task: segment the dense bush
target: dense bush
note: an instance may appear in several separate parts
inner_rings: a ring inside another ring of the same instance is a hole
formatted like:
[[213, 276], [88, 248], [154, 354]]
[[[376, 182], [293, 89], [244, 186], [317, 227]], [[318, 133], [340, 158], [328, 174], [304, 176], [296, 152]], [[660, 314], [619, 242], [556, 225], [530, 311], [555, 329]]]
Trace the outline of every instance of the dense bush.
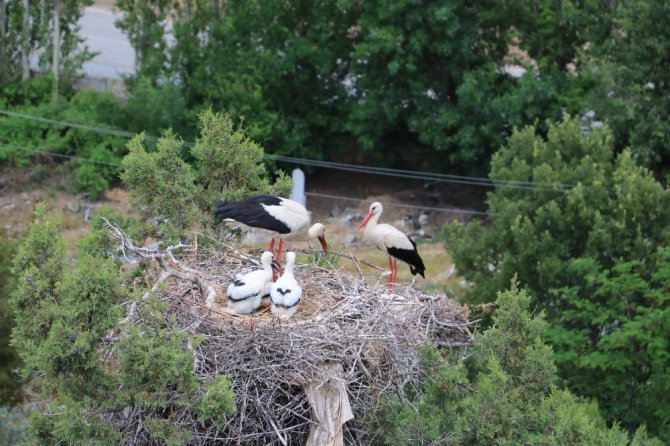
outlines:
[[670, 25], [670, 5], [662, 0], [632, 0], [619, 3], [611, 22], [616, 31], [611, 33], [608, 39], [591, 46], [585, 55], [584, 74], [596, 79], [596, 87], [588, 97], [588, 102], [602, 119], [606, 120], [615, 134], [618, 148], [630, 147], [634, 154], [647, 165], [667, 169], [670, 158], [670, 115], [666, 99], [670, 93], [670, 71], [664, 68], [666, 54], [670, 45], [670, 36], [665, 31]]
[[[9, 305], [9, 297], [15, 286], [15, 281], [11, 269], [11, 263], [3, 260], [0, 264], [0, 406], [11, 406], [22, 399], [21, 383], [20, 378], [16, 371], [21, 364], [15, 351], [10, 345], [10, 334], [15, 321]], [[16, 248], [16, 243], [4, 229], [0, 228], [0, 259], [12, 259]]]
[[[500, 186], [488, 196], [491, 224], [452, 225], [445, 228], [446, 241], [460, 273], [474, 285], [464, 291], [464, 299], [472, 303], [492, 302], [496, 293], [515, 274], [528, 285], [539, 307], [545, 310], [551, 328], [548, 339], [557, 349], [556, 359], [563, 376], [575, 391], [598, 398], [609, 421], [617, 419], [634, 429], [644, 421], [651, 432], [667, 440], [669, 434], [666, 394], [670, 389], [667, 347], [663, 341], [650, 342], [648, 336], [666, 339], [670, 334], [667, 323], [662, 322], [670, 310], [670, 300], [662, 278], [667, 268], [667, 254], [658, 247], [667, 246], [670, 236], [670, 192], [656, 181], [649, 171], [637, 165], [628, 151], [616, 155], [611, 133], [606, 129], [585, 129], [579, 120], [567, 119], [551, 127], [545, 140], [533, 126], [515, 132], [505, 147], [493, 157], [491, 175], [493, 180], [530, 181], [535, 185], [531, 190]], [[650, 334], [646, 327], [656, 326]]]
[[[511, 289], [499, 294], [496, 303], [498, 308], [494, 315], [494, 326], [475, 338], [474, 351], [464, 360], [451, 355], [445, 361], [434, 348], [425, 347], [421, 366], [424, 373], [423, 390], [419, 396], [408, 395], [410, 402], [397, 399], [385, 400], [380, 404], [374, 429], [377, 435], [377, 443], [394, 446], [423, 444], [446, 445], [622, 445], [629, 445], [628, 434], [618, 426], [608, 428], [593, 404], [582, 402], [574, 395], [557, 387], [558, 378], [550, 347], [543, 342], [542, 334], [547, 325], [540, 316], [530, 316], [531, 299], [527, 292], [518, 290], [514, 281]], [[653, 445], [661, 443], [648, 438], [641, 427], [631, 444], [640, 445]]]
[[206, 420], [219, 423], [236, 410], [229, 381], [222, 376], [210, 383], [200, 383], [194, 372], [193, 355], [185, 346], [188, 334], [174, 327], [164, 303], [151, 295], [145, 300], [141, 322], [126, 327], [122, 336], [110, 336], [118, 326], [121, 304], [142, 294], [141, 282], [123, 276], [120, 263], [114, 260], [109, 249], [112, 244], [100, 218], [96, 219], [93, 232], [82, 241], [77, 262], [70, 262], [55, 218], [48, 215], [44, 206], [39, 204], [35, 218], [13, 261], [19, 283], [10, 300], [17, 319], [11, 340], [25, 364], [23, 371], [27, 378], [40, 377], [33, 382], [38, 408], [30, 416], [29, 444], [118, 444], [123, 437], [102, 413], [123, 412], [125, 406], [147, 411], [147, 430], [154, 439], [177, 444], [175, 439], [187, 440], [189, 432], [161, 415], [161, 410], [191, 410]]
[[267, 179], [267, 171], [263, 161], [264, 150], [249, 138], [241, 127], [236, 127], [228, 115], [214, 113], [210, 110], [200, 114], [201, 133], [195, 144], [188, 153], [196, 163], [192, 166], [182, 160], [183, 141], [171, 131], [166, 131], [157, 143], [155, 152], [146, 151], [142, 135], [138, 135], [128, 143], [129, 153], [123, 160], [122, 181], [130, 189], [132, 202], [140, 211], [143, 219], [166, 239], [177, 239], [184, 236], [199, 217], [205, 221], [212, 219], [205, 217], [217, 200], [239, 199], [252, 193], [272, 193], [285, 196], [290, 192], [291, 180], [280, 171], [274, 185]]
[[[16, 117], [0, 116], [0, 161], [24, 168], [43, 155], [37, 154], [31, 150], [45, 151], [68, 157], [80, 158], [66, 161], [74, 171], [74, 185], [77, 190], [89, 192], [94, 199], [102, 192], [118, 182], [118, 173], [120, 162], [125, 150], [123, 138], [98, 132]], [[81, 91], [68, 98], [61, 98], [57, 103], [36, 100], [34, 105], [31, 96], [42, 93], [40, 81], [26, 83], [22, 98], [25, 103], [14, 106], [11, 111], [27, 115], [99, 128], [106, 130], [118, 130], [123, 125], [122, 106], [112, 95], [86, 91]]]

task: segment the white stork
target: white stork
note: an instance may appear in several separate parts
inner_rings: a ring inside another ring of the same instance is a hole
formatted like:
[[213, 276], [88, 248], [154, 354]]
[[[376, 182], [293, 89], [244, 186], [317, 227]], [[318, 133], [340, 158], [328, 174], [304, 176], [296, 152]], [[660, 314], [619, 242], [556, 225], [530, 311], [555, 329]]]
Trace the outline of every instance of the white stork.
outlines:
[[236, 226], [246, 229], [257, 228], [269, 231], [272, 236], [269, 251], [273, 251], [275, 238], [280, 239], [276, 257], [277, 262], [281, 264], [281, 252], [284, 240], [291, 241], [306, 241], [318, 239], [324, 251], [328, 249], [325, 237], [325, 228], [323, 224], [319, 223], [312, 225], [310, 215], [304, 206], [292, 200], [271, 195], [254, 195], [238, 201], [230, 202], [220, 202], [216, 204], [214, 215], [226, 222], [235, 222]]
[[251, 271], [243, 276], [239, 276], [227, 287], [228, 307], [238, 314], [249, 314], [260, 306], [262, 299], [269, 294], [273, 276], [273, 267], [274, 255], [270, 252], [266, 251], [261, 256], [262, 269]]
[[376, 244], [380, 250], [388, 255], [391, 274], [389, 281], [390, 289], [394, 288], [397, 275], [397, 259], [406, 262], [410, 267], [410, 272], [414, 275], [419, 274], [425, 278], [424, 272], [425, 268], [423, 262], [418, 253], [415, 242], [402, 232], [389, 224], [378, 224], [378, 221], [383, 212], [383, 206], [380, 202], [375, 202], [370, 206], [369, 211], [362, 221], [356, 229], [358, 231], [365, 226], [362, 239]]
[[297, 255], [293, 252], [287, 252], [286, 257], [286, 263], [284, 271], [280, 278], [271, 285], [270, 296], [272, 304], [271, 307], [271, 312], [282, 318], [290, 318], [297, 312], [297, 306], [300, 302], [302, 295], [302, 289], [298, 284], [294, 276], [293, 271]]

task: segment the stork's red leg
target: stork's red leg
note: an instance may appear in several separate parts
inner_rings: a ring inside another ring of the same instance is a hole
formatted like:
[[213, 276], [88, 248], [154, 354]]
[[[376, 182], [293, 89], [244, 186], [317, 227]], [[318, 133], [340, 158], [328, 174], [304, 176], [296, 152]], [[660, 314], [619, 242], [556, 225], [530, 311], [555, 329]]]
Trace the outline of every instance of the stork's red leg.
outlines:
[[394, 288], [394, 269], [393, 258], [390, 256], [388, 257], [389, 261], [390, 274], [389, 277], [389, 289], [392, 291]]
[[279, 270], [280, 274], [283, 274], [283, 269], [281, 265], [281, 255], [283, 244], [283, 239], [280, 238], [279, 241], [277, 253], [276, 260], [279, 266]]
[[[272, 254], [273, 250], [275, 241], [273, 237], [270, 243], [269, 250]], [[273, 267], [272, 270], [272, 282], [275, 282], [277, 278], [276, 275], [275, 269]]]
[[393, 291], [395, 287], [396, 280], [397, 274], [397, 262], [395, 258], [393, 258], [392, 261], [392, 271], [391, 276], [389, 280], [389, 286], [391, 291]]

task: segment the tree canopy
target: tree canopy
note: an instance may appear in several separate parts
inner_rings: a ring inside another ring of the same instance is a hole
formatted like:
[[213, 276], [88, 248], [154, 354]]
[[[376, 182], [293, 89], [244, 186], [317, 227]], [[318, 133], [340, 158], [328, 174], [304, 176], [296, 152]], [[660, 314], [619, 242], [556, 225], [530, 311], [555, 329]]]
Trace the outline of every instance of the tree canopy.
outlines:
[[567, 119], [551, 126], [546, 139], [532, 126], [516, 131], [492, 160], [491, 179], [533, 183], [532, 189], [519, 189], [503, 183], [490, 193], [487, 201], [492, 215], [490, 228], [479, 223], [446, 226], [446, 244], [452, 251], [460, 273], [474, 285], [464, 291], [464, 299], [474, 303], [492, 302], [497, 291], [516, 274], [531, 290], [539, 307], [545, 310], [551, 328], [546, 335], [557, 351], [556, 360], [562, 375], [577, 393], [600, 399], [601, 408], [610, 420], [619, 419], [632, 429], [646, 421], [649, 431], [666, 440], [669, 434], [666, 395], [670, 370], [667, 359], [668, 296], [663, 277], [667, 269], [670, 214], [670, 191], [657, 182], [649, 170], [638, 165], [628, 150], [616, 155], [612, 133], [606, 128], [584, 128], [581, 120]]

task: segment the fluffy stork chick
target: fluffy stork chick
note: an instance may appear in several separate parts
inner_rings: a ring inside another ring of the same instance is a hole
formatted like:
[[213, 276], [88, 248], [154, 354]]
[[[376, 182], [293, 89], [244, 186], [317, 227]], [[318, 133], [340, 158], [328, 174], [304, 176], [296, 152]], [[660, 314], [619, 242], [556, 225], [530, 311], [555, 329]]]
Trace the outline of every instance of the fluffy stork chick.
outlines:
[[273, 268], [274, 256], [271, 252], [267, 251], [262, 254], [261, 259], [262, 269], [252, 271], [242, 276], [238, 276], [227, 288], [228, 308], [239, 314], [249, 314], [260, 306], [262, 298], [269, 293], [273, 274]]
[[290, 318], [297, 312], [297, 306], [300, 302], [302, 294], [302, 288], [298, 285], [293, 272], [296, 259], [296, 255], [293, 251], [286, 254], [286, 262], [283, 274], [276, 282], [272, 283], [270, 293], [272, 305], [271, 306], [271, 312], [281, 318]]
[[389, 281], [389, 285], [392, 290], [396, 282], [397, 272], [397, 260], [403, 261], [409, 265], [411, 274], [414, 275], [419, 274], [425, 278], [425, 268], [423, 262], [418, 253], [415, 242], [402, 232], [396, 228], [388, 224], [379, 224], [378, 221], [383, 212], [383, 206], [380, 202], [375, 202], [370, 206], [369, 211], [363, 220], [356, 229], [357, 232], [364, 226], [363, 239], [369, 242], [376, 244], [380, 250], [388, 255], [391, 274]]

